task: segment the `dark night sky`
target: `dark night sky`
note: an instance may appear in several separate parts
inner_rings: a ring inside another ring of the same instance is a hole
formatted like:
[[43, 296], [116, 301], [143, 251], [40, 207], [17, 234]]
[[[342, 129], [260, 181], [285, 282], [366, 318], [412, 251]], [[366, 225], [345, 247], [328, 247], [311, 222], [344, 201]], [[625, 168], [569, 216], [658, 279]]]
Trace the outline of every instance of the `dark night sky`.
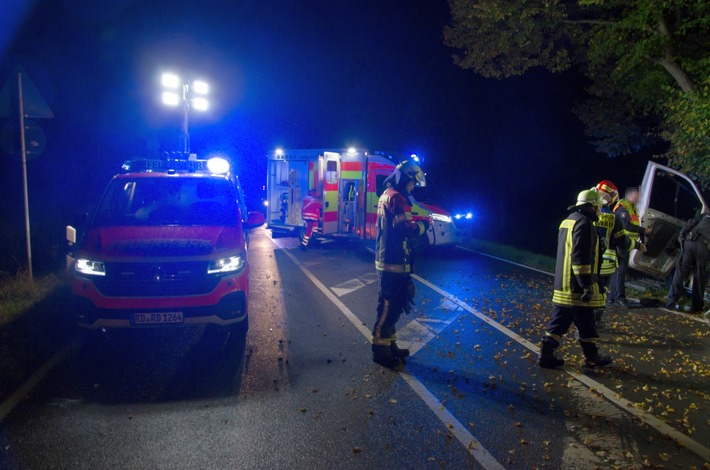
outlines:
[[[87, 205], [126, 158], [154, 149], [171, 150], [178, 146], [181, 113], [160, 105], [158, 75], [168, 68], [192, 78], [202, 78], [211, 84], [212, 111], [204, 115], [191, 114], [192, 151], [223, 150], [234, 158], [247, 190], [256, 201], [264, 181], [266, 152], [277, 146], [299, 148], [360, 146], [423, 155], [426, 171], [456, 207], [472, 207], [480, 216], [479, 234], [552, 253], [557, 225], [578, 191], [608, 177], [621, 186], [639, 184], [645, 164], [640, 158], [610, 160], [592, 152], [570, 107], [583, 97], [582, 84], [571, 74], [559, 76], [540, 71], [504, 81], [487, 80], [452, 64], [452, 51], [442, 44], [442, 31], [449, 18], [445, 0], [250, 0], [236, 1], [20, 0], [0, 22], [0, 78], [4, 84], [14, 66], [21, 64], [54, 112], [54, 119], [38, 121], [48, 140], [43, 155], [28, 163], [32, 224], [50, 231], [58, 227], [59, 238], [77, 207]], [[2, 152], [1, 217], [22, 232], [21, 175], [18, 160]]]

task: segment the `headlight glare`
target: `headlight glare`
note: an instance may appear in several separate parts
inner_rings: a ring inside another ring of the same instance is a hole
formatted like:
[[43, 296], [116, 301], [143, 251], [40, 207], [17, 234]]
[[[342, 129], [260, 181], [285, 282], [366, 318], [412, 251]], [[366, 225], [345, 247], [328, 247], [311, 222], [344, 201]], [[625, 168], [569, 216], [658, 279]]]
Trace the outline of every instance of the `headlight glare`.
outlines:
[[245, 262], [245, 256], [241, 255], [239, 256], [233, 256], [210, 261], [208, 268], [208, 274], [212, 274], [233, 272], [241, 270], [244, 266]]
[[451, 223], [453, 221], [452, 220], [451, 216], [440, 214], [435, 213], [431, 213], [430, 215], [433, 220], [439, 222], [447, 223]]
[[75, 263], [74, 268], [76, 272], [87, 275], [100, 276], [105, 276], [106, 274], [105, 264], [102, 262], [89, 260], [87, 259], [78, 258]]

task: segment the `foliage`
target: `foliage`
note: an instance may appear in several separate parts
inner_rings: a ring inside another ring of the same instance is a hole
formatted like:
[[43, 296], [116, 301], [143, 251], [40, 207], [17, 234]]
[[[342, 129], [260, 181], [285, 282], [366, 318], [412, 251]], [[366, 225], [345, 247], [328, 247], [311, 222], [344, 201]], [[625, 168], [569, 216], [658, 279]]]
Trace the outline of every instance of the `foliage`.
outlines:
[[20, 273], [15, 276], [4, 275], [0, 279], [0, 325], [8, 323], [20, 316], [31, 307], [39, 302], [62, 282], [57, 275], [51, 275], [44, 278], [31, 281], [26, 273]]
[[[668, 157], [672, 165], [686, 172], [706, 175], [710, 174], [710, 76], [696, 91], [688, 93], [681, 93], [676, 90], [670, 91], [671, 97], [666, 114], [667, 125], [663, 136], [674, 144], [674, 151]], [[708, 185], [707, 178], [704, 185]]]
[[706, 143], [697, 141], [708, 126], [706, 79], [710, 73], [710, 3], [704, 0], [627, 1], [620, 0], [448, 0], [453, 23], [444, 30], [445, 43], [458, 51], [453, 60], [463, 68], [470, 68], [482, 76], [499, 79], [523, 74], [532, 67], [544, 68], [554, 73], [576, 68], [591, 81], [587, 89], [591, 99], [575, 109], [598, 150], [612, 156], [633, 153], [663, 141], [668, 143], [667, 157], [671, 163], [697, 176], [705, 183], [710, 182], [710, 173], [705, 162], [708, 156]]

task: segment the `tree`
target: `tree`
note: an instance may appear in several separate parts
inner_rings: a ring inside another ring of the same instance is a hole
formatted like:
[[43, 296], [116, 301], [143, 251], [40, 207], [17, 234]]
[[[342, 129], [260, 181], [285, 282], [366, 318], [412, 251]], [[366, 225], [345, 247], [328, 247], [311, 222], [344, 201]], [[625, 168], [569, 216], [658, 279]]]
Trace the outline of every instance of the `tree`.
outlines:
[[453, 57], [456, 64], [486, 77], [500, 79], [523, 74], [531, 68], [541, 67], [555, 73], [576, 69], [589, 79], [587, 90], [589, 99], [575, 108], [575, 112], [585, 125], [585, 131], [597, 149], [611, 157], [636, 152], [664, 142], [663, 156], [674, 166], [687, 173], [696, 175], [704, 186], [710, 184], [710, 3], [704, 0], [449, 0], [452, 23], [444, 29], [444, 43], [458, 51]]

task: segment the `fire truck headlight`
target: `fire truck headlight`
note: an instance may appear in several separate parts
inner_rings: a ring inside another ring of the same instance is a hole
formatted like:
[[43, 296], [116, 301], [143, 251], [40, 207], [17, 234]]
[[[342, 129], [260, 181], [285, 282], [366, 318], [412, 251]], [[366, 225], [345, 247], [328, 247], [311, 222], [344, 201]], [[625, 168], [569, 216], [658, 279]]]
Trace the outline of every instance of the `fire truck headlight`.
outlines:
[[234, 272], [240, 270], [244, 267], [245, 263], [245, 255], [241, 255], [239, 256], [233, 256], [210, 261], [208, 268], [208, 274], [213, 274]]
[[438, 222], [447, 223], [451, 223], [452, 221], [452, 217], [447, 215], [439, 214], [435, 213], [431, 213], [430, 215], [433, 220]]
[[216, 174], [225, 174], [229, 172], [229, 166], [230, 166], [228, 161], [224, 159], [219, 157], [208, 159], [207, 163], [207, 167], [210, 172]]
[[100, 276], [105, 276], [106, 274], [105, 264], [102, 262], [89, 260], [87, 259], [78, 258], [75, 263], [74, 269], [79, 273], [87, 275]]

